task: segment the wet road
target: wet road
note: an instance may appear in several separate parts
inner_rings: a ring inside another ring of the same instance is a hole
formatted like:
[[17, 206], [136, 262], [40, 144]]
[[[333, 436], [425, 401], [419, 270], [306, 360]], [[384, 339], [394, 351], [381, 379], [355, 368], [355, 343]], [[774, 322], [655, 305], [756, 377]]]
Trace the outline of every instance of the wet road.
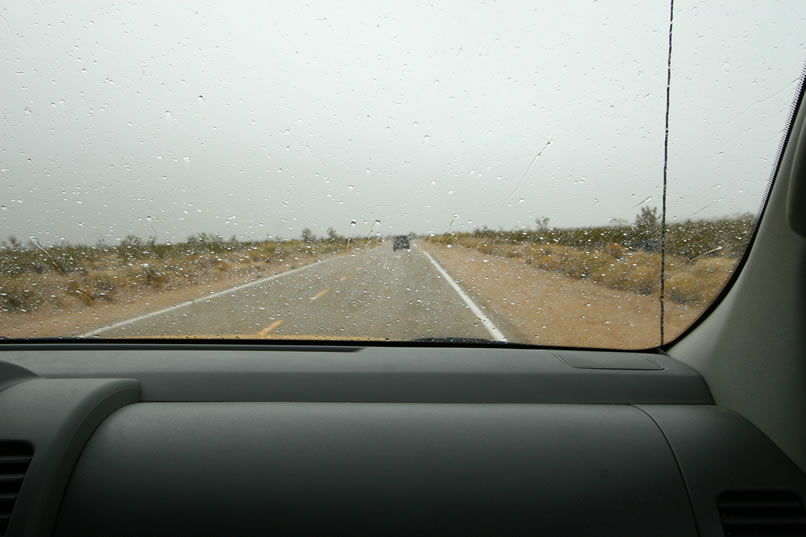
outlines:
[[296, 270], [236, 287], [209, 297], [182, 304], [94, 331], [87, 335], [102, 337], [193, 336], [262, 338], [285, 338], [326, 336], [336, 338], [410, 339], [436, 337], [465, 337], [504, 340], [505, 336], [498, 329], [436, 262], [414, 244], [411, 250], [392, 250], [390, 243], [351, 255], [332, 257]]

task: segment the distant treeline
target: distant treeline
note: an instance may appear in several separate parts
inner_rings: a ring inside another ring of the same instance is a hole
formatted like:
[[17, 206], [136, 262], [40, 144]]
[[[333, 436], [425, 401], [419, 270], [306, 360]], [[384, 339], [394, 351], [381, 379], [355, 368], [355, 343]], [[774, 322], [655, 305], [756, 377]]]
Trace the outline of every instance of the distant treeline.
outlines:
[[[537, 219], [537, 230], [498, 231], [486, 228], [477, 229], [469, 233], [450, 233], [445, 236], [487, 238], [496, 242], [519, 243], [552, 243], [584, 250], [589, 249], [602, 250], [616, 244], [632, 250], [644, 250], [648, 252], [659, 252], [661, 245], [661, 227], [656, 208], [644, 208], [632, 224], [568, 228], [549, 228], [547, 219]], [[691, 260], [704, 254], [713, 253], [728, 257], [738, 257], [742, 255], [752, 236], [755, 227], [756, 219], [751, 213], [738, 216], [706, 220], [687, 220], [682, 222], [666, 223], [666, 254]]]
[[[633, 223], [607, 226], [563, 229], [549, 227], [547, 218], [537, 218], [537, 230], [497, 231], [484, 228], [462, 233], [448, 233], [427, 237], [430, 242], [447, 246], [460, 246], [476, 250], [484, 254], [519, 260], [538, 269], [557, 272], [576, 279], [585, 279], [614, 289], [630, 291], [644, 295], [659, 293], [661, 277], [661, 228], [656, 209], [644, 208]], [[666, 225], [665, 289], [667, 298], [682, 304], [707, 304], [717, 295], [733, 272], [753, 233], [756, 220], [750, 214], [736, 217], [671, 223]]]
[[266, 271], [294, 268], [299, 263], [307, 263], [321, 255], [348, 251], [376, 244], [377, 238], [347, 239], [333, 234], [318, 240], [309, 232], [301, 239], [288, 240], [240, 241], [233, 237], [225, 239], [218, 235], [201, 233], [175, 244], [164, 244], [130, 235], [113, 247], [101, 243], [93, 246], [64, 244], [45, 247], [33, 240], [24, 245], [11, 236], [0, 249], [0, 311], [22, 313], [34, 311], [44, 306], [62, 309], [81, 303], [88, 305], [101, 301], [115, 301], [122, 297], [131, 297], [148, 290], [168, 290], [197, 285], [224, 277], [259, 277]]
[[41, 274], [52, 272], [67, 274], [86, 269], [89, 264], [114, 257], [123, 262], [148, 259], [161, 260], [191, 257], [203, 254], [247, 254], [251, 257], [259, 257], [268, 261], [295, 253], [324, 254], [342, 250], [352, 241], [365, 243], [368, 239], [348, 239], [331, 232], [326, 238], [316, 238], [307, 230], [302, 239], [280, 240], [240, 241], [234, 236], [228, 239], [216, 234], [202, 233], [191, 235], [186, 241], [174, 243], [159, 243], [152, 239], [144, 239], [134, 235], [129, 235], [122, 239], [118, 245], [111, 246], [101, 242], [95, 245], [74, 245], [66, 243], [44, 247], [32, 239], [23, 244], [13, 236], [0, 243], [0, 276], [14, 276], [27, 273]]

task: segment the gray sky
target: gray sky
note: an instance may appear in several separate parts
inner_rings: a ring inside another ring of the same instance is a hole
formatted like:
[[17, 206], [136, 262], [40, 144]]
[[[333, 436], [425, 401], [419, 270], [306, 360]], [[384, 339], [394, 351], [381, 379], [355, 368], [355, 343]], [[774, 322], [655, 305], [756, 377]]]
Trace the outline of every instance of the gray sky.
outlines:
[[[297, 236], [305, 225], [321, 235], [331, 225], [344, 234], [366, 234], [372, 226], [383, 233], [444, 232], [454, 219], [453, 229], [534, 227], [534, 218], [545, 215], [556, 226], [604, 224], [614, 217], [632, 220], [642, 205], [660, 205], [669, 6], [661, 2], [526, 2], [252, 2], [139, 2], [111, 5], [104, 2], [10, 3], [0, 9], [0, 236], [93, 243], [102, 238], [112, 245], [128, 233], [174, 241], [202, 231], [252, 238]], [[677, 0], [675, 13], [668, 200], [670, 219], [709, 217], [758, 210], [806, 59], [806, 2], [710, 2], [706, 5]]]

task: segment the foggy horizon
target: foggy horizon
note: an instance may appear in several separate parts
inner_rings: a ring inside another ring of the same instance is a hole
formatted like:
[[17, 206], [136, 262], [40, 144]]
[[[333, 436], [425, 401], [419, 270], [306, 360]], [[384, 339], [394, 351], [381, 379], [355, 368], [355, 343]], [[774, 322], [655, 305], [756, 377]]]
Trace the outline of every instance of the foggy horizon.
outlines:
[[[210, 3], [112, 6], [97, 2], [0, 8], [0, 45], [4, 51], [0, 76], [0, 183], [7, 193], [0, 203], [0, 239], [36, 237], [42, 243], [115, 244], [128, 234], [175, 243], [202, 232], [246, 240], [299, 237], [303, 227], [322, 237], [330, 226], [343, 236], [445, 233], [478, 229], [535, 229], [535, 218], [548, 217], [551, 227], [603, 226], [616, 217], [631, 223], [642, 207], [661, 205], [669, 5], [583, 2], [544, 6], [526, 2], [400, 6], [395, 3], [286, 6], [255, 4], [233, 6]], [[783, 3], [775, 13], [763, 2], [728, 2], [704, 5], [677, 1], [674, 16], [669, 143], [668, 222], [759, 213], [800, 81], [806, 50], [803, 34], [806, 4]]]

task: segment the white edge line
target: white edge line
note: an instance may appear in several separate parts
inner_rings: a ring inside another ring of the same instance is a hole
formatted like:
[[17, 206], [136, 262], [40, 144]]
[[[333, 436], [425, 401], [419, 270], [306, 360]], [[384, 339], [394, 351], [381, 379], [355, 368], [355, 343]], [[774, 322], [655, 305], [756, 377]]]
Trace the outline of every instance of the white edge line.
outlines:
[[198, 298], [187, 301], [159, 310], [135, 317], [93, 330], [77, 337], [91, 337], [112, 329], [128, 325], [155, 316], [159, 315], [185, 307], [195, 303], [205, 302], [217, 297], [269, 281], [276, 279], [283, 276], [302, 271], [312, 267], [323, 261], [316, 261], [308, 265], [246, 283]]
[[431, 262], [437, 270], [460, 296], [472, 311], [480, 320], [483, 325], [490, 333], [496, 341], [507, 342], [507, 340], [503, 334], [451, 277], [439, 264], [431, 255], [424, 251], [420, 250]]

